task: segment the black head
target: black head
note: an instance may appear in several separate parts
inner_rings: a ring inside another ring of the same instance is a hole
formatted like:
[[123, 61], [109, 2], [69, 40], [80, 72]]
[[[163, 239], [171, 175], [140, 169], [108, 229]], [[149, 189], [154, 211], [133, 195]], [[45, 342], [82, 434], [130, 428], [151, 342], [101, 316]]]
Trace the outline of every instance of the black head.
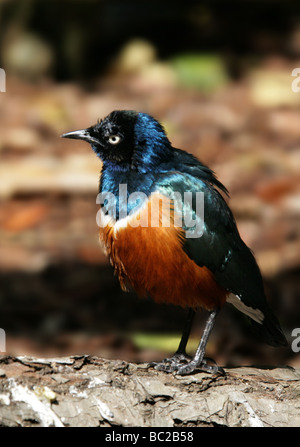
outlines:
[[62, 135], [63, 138], [80, 139], [89, 142], [96, 153], [102, 160], [110, 162], [128, 167], [150, 167], [167, 159], [171, 146], [161, 125], [152, 117], [144, 113], [140, 113], [133, 111], [124, 110], [122, 111], [114, 111], [105, 118], [87, 129], [70, 132]]

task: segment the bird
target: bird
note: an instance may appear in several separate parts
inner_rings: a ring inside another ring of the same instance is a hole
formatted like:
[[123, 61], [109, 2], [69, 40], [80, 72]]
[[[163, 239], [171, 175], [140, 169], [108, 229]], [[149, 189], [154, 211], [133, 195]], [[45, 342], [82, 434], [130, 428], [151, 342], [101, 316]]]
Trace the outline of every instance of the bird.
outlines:
[[[205, 356], [206, 346], [220, 309], [228, 302], [242, 313], [261, 341], [274, 347], [285, 346], [287, 342], [279, 323], [266, 298], [262, 276], [253, 253], [240, 236], [234, 216], [227, 202], [228, 190], [217, 178], [216, 173], [189, 152], [173, 147], [162, 124], [148, 113], [131, 110], [115, 110], [88, 128], [65, 133], [61, 137], [82, 140], [88, 143], [102, 162], [99, 185], [99, 238], [124, 291], [132, 289], [140, 296], [149, 296], [159, 303], [168, 303], [187, 309], [185, 321], [178, 349], [172, 357], [149, 364], [158, 370], [183, 375], [192, 374], [198, 371], [220, 374], [224, 374], [224, 369], [211, 362]], [[193, 356], [187, 355], [186, 350], [195, 314], [200, 309], [204, 309], [208, 314], [200, 342]]]

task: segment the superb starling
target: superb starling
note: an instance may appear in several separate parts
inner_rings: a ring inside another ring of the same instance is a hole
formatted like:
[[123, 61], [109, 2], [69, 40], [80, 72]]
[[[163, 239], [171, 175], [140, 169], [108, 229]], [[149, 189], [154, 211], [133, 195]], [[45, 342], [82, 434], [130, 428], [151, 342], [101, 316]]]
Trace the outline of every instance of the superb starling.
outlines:
[[[103, 162], [100, 180], [99, 202], [101, 206], [99, 218], [100, 238], [124, 290], [131, 286], [140, 296], [151, 296], [155, 301], [170, 303], [188, 308], [186, 323], [178, 349], [174, 356], [153, 364], [157, 369], [169, 372], [174, 371], [182, 375], [192, 373], [195, 369], [213, 372], [222, 372], [221, 368], [210, 364], [204, 356], [208, 338], [219, 310], [226, 302], [232, 304], [250, 320], [253, 328], [262, 341], [273, 346], [286, 346], [286, 339], [275, 316], [266, 301], [261, 273], [251, 251], [240, 237], [234, 217], [223, 196], [229, 193], [211, 170], [192, 155], [172, 146], [161, 124], [148, 114], [124, 110], [111, 112], [107, 117], [89, 128], [66, 133], [62, 137], [87, 141]], [[185, 353], [194, 314], [198, 308], [205, 308], [209, 313], [200, 343], [192, 360]]]

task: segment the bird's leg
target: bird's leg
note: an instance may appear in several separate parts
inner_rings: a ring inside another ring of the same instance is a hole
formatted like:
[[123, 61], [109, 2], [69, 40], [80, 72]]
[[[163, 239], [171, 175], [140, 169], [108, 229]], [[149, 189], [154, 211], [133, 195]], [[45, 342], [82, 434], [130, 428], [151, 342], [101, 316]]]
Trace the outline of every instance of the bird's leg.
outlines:
[[155, 367], [155, 369], [167, 372], [171, 372], [177, 370], [183, 364], [181, 363], [186, 363], [190, 361], [190, 357], [186, 353], [186, 348], [190, 333], [195, 312], [192, 308], [189, 308], [187, 316], [185, 322], [181, 339], [177, 350], [173, 356], [169, 358], [167, 358], [160, 362], [151, 362], [150, 365]]
[[175, 359], [183, 361], [189, 360], [190, 357], [186, 354], [186, 348], [190, 334], [192, 325], [194, 319], [195, 313], [194, 309], [190, 308], [189, 307], [187, 318], [186, 316], [185, 324], [183, 330], [181, 339], [178, 348], [176, 352], [171, 358], [171, 359]]
[[209, 316], [204, 329], [201, 340], [197, 349], [194, 357], [191, 361], [184, 365], [179, 366], [176, 370], [177, 370], [177, 374], [182, 375], [186, 375], [192, 373], [196, 370], [200, 370], [212, 373], [218, 373], [225, 374], [223, 369], [217, 366], [208, 365], [204, 357], [206, 345], [210, 334], [213, 328], [216, 316], [218, 312], [218, 309], [214, 309], [214, 310], [210, 312]]

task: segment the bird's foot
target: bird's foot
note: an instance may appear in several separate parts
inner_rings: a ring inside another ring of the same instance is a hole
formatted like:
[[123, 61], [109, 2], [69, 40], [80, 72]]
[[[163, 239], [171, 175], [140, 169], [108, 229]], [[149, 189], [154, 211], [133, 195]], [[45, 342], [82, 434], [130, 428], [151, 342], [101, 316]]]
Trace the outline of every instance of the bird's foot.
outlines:
[[151, 362], [148, 366], [153, 367], [157, 370], [166, 372], [170, 373], [175, 372], [179, 375], [186, 375], [194, 373], [198, 371], [209, 372], [207, 373], [222, 375], [226, 376], [224, 369], [220, 367], [215, 364], [214, 365], [207, 363], [210, 362], [215, 363], [213, 359], [208, 358], [204, 358], [200, 364], [193, 360], [191, 360], [191, 357], [186, 354], [182, 353], [175, 353], [172, 357], [164, 359], [160, 362]]
[[208, 361], [212, 361], [211, 359], [205, 358], [204, 358], [200, 364], [193, 360], [184, 365], [182, 365], [175, 371], [179, 375], [186, 375], [194, 373], [198, 371], [201, 372], [201, 371], [225, 376], [225, 372], [223, 368], [216, 365], [217, 364], [213, 365], [208, 364]]
[[191, 357], [184, 353], [175, 353], [172, 357], [168, 358], [165, 359], [160, 362], [151, 362], [148, 366], [153, 367], [157, 370], [167, 372], [171, 372], [178, 371], [181, 367], [186, 365], [190, 363], [191, 359]]

